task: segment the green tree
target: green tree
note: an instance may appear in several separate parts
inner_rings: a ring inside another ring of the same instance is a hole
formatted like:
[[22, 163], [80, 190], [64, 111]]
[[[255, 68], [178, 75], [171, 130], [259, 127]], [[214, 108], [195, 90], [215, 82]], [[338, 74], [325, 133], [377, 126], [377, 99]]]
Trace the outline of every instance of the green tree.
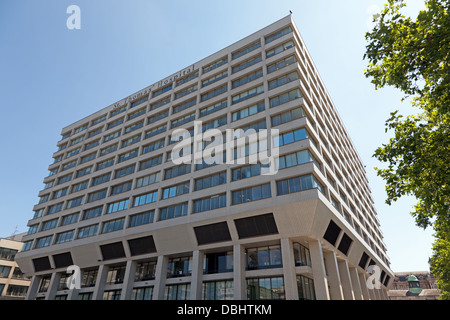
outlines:
[[429, 0], [425, 1], [426, 9], [419, 12], [415, 20], [405, 16], [400, 12], [406, 5], [403, 0], [388, 0], [380, 14], [372, 31], [366, 34], [367, 45], [364, 59], [369, 60], [365, 75], [370, 78], [376, 89], [391, 85], [406, 94], [402, 100], [410, 99], [412, 104], [417, 110], [417, 114], [402, 116], [396, 110], [386, 122], [386, 131], [393, 130], [393, 137], [375, 151], [374, 157], [386, 164], [387, 168], [376, 168], [377, 174], [385, 180], [388, 205], [405, 195], [413, 195], [418, 200], [412, 213], [418, 226], [424, 228], [433, 226], [435, 239], [431, 261], [431, 268], [438, 281], [438, 285], [442, 292], [441, 299], [450, 299], [450, 149], [449, 145], [450, 125], [450, 71], [449, 67], [450, 53], [450, 33], [449, 0]]

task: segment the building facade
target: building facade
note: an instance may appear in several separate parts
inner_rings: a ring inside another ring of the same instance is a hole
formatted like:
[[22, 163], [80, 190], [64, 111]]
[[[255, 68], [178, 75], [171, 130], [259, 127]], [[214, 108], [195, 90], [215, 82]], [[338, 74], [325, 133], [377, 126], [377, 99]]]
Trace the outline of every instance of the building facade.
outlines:
[[30, 282], [30, 280], [22, 272], [15, 260], [16, 255], [22, 248], [23, 244], [21, 240], [24, 234], [19, 234], [5, 238], [0, 238], [0, 299], [25, 299]]
[[[23, 271], [33, 277], [27, 299], [376, 299], [387, 299], [386, 291], [393, 277], [363, 165], [325, 88], [291, 16], [288, 16], [146, 88], [64, 128], [36, 206], [18, 261]], [[67, 273], [67, 266], [75, 265], [78, 271]], [[376, 277], [369, 273], [375, 266], [379, 272]], [[76, 275], [80, 285], [69, 285]]]
[[428, 271], [415, 271], [411, 272], [396, 272], [391, 286], [388, 291], [389, 300], [438, 300], [441, 293], [437, 286], [436, 279], [432, 273]]

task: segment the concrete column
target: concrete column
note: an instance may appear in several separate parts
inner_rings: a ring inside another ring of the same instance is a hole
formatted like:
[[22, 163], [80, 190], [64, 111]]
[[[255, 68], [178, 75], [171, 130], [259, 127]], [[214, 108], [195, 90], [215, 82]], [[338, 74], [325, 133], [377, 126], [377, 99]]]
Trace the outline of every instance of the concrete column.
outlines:
[[281, 241], [281, 250], [283, 267], [284, 279], [285, 290], [286, 300], [299, 300], [298, 293], [297, 282], [296, 278], [295, 263], [293, 248], [292, 243], [288, 238], [282, 238]]
[[120, 300], [130, 300], [133, 288], [136, 271], [136, 267], [137, 263], [133, 261], [129, 260], [131, 261], [127, 261], [125, 275], [124, 274], [124, 279]]
[[233, 274], [234, 296], [234, 300], [247, 300], [246, 285], [245, 270], [246, 266], [245, 255], [245, 251], [240, 244], [233, 245]]
[[324, 253], [325, 261], [328, 277], [327, 277], [330, 289], [330, 295], [332, 300], [343, 300], [344, 298], [342, 286], [340, 278], [339, 273], [336, 255], [333, 251]]
[[167, 275], [168, 261], [168, 257], [166, 256], [158, 256], [155, 275], [156, 282], [153, 291], [153, 300], [164, 300], [165, 286]]
[[355, 300], [362, 300], [365, 298], [363, 298], [361, 286], [359, 276], [357, 269], [358, 268], [352, 267], [351, 266], [349, 270], [352, 283], [354, 296]]
[[202, 290], [203, 267], [204, 254], [203, 251], [197, 250], [193, 252], [192, 267], [191, 281], [190, 298], [192, 300], [201, 300]]
[[30, 285], [27, 292], [26, 299], [27, 300], [35, 300], [37, 292], [39, 288], [40, 283], [42, 278], [42, 276], [38, 276], [34, 275], [31, 280]]
[[55, 273], [52, 273], [50, 281], [49, 286], [45, 295], [45, 300], [54, 300], [57, 292], [61, 275], [57, 272], [53, 272]]
[[343, 260], [338, 262], [339, 271], [344, 297], [345, 300], [355, 300], [354, 294], [353, 291], [353, 284], [350, 275], [348, 264], [346, 260]]
[[370, 300], [370, 297], [369, 292], [367, 286], [365, 273], [361, 273], [360, 275], [359, 273], [359, 277], [362, 293], [364, 301], [365, 300]]
[[100, 265], [98, 270], [97, 277], [94, 289], [93, 294], [92, 300], [103, 300], [104, 287], [105, 287], [106, 282], [109, 268], [105, 265]]
[[309, 242], [309, 247], [312, 267], [313, 271], [313, 275], [315, 294], [317, 300], [330, 300], [330, 296], [328, 288], [327, 280], [324, 262], [323, 253], [320, 241], [316, 240]]

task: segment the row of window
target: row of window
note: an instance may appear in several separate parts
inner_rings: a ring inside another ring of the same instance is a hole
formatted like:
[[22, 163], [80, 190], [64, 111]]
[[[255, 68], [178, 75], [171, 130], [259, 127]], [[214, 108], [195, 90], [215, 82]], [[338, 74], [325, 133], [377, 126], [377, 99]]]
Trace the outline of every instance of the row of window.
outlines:
[[[62, 133], [62, 141], [72, 136], [88, 129], [89, 126], [94, 126], [104, 121], [108, 118], [112, 118], [128, 110], [126, 105], [119, 108], [116, 108], [109, 113], [109, 116], [106, 114], [92, 121], [90, 125], [87, 123], [75, 128], [72, 132]], [[261, 56], [259, 55], [244, 62], [232, 68], [234, 74], [252, 65], [261, 61]], [[259, 48], [261, 45], [260, 41], [259, 41], [232, 54], [233, 60], [250, 52]], [[292, 47], [293, 45], [292, 41], [287, 42], [267, 51], [265, 56], [270, 57]], [[203, 67], [203, 73], [207, 73], [229, 62], [227, 58], [223, 58], [207, 66]], [[228, 74], [221, 73], [201, 82], [203, 87], [213, 83], [228, 76]], [[198, 77], [198, 71], [178, 80], [176, 84], [178, 86]], [[173, 84], [171, 84], [153, 92], [152, 97], [154, 98], [169, 91], [173, 88]], [[175, 94], [175, 99], [180, 98], [198, 89], [195, 85], [182, 91]], [[148, 95], [137, 99], [131, 103], [130, 108], [131, 109], [144, 103], [150, 99]], [[106, 129], [110, 129], [122, 123], [123, 119], [109, 123]], [[79, 137], [69, 142], [69, 146], [74, 145], [82, 141], [85, 137]], [[128, 121], [138, 116], [139, 111], [129, 115]], [[292, 31], [291, 26], [284, 31], [278, 34], [284, 35]], [[89, 133], [89, 137], [100, 132]]]
[[[276, 182], [277, 196], [312, 189], [317, 189], [323, 192], [324, 186], [311, 174], [280, 180]], [[34, 249], [51, 245], [53, 240], [55, 244], [71, 241], [75, 239], [80, 239], [97, 235], [99, 230], [99, 224], [78, 228], [77, 232], [73, 230], [35, 239]], [[272, 197], [270, 182], [269, 183], [231, 191], [231, 206]], [[192, 214], [226, 207], [226, 193], [193, 200]], [[188, 215], [188, 202], [183, 202], [159, 209], [159, 216], [158, 221], [166, 220]], [[151, 210], [128, 217], [128, 228], [154, 222], [155, 210]], [[162, 199], [175, 197], [189, 192], [189, 182], [162, 189]], [[101, 224], [100, 234], [121, 230], [125, 227], [126, 217], [106, 221]], [[157, 201], [157, 190], [138, 196], [134, 196], [133, 207], [149, 204]], [[129, 209], [129, 199], [108, 203], [105, 215]], [[82, 211], [81, 220], [87, 220], [102, 215], [103, 205]], [[60, 219], [56, 218], [48, 221], [42, 222], [40, 231], [50, 230], [57, 227]], [[61, 218], [61, 226], [77, 222], [81, 213], [75, 213]], [[201, 179], [198, 185], [203, 187], [203, 183], [210, 185], [212, 180], [220, 184], [221, 174]], [[258, 168], [254, 166], [240, 168], [238, 173], [233, 173], [233, 177], [242, 178], [242, 170], [250, 167], [250, 174], [252, 170], [257, 172]], [[33, 240], [25, 242], [23, 252], [32, 249]], [[29, 227], [29, 234], [37, 232], [39, 223]]]

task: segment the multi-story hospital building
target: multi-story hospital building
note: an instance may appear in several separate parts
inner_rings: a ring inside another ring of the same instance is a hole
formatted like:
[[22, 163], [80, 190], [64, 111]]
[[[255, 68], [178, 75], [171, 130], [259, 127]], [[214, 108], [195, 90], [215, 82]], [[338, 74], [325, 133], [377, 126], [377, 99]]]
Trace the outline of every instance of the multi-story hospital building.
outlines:
[[364, 166], [325, 87], [291, 16], [286, 17], [160, 81], [145, 88], [62, 129], [60, 138], [31, 219], [28, 234], [23, 238], [24, 246], [16, 259], [25, 275], [32, 277], [27, 299], [338, 299], [385, 299], [393, 277]]

